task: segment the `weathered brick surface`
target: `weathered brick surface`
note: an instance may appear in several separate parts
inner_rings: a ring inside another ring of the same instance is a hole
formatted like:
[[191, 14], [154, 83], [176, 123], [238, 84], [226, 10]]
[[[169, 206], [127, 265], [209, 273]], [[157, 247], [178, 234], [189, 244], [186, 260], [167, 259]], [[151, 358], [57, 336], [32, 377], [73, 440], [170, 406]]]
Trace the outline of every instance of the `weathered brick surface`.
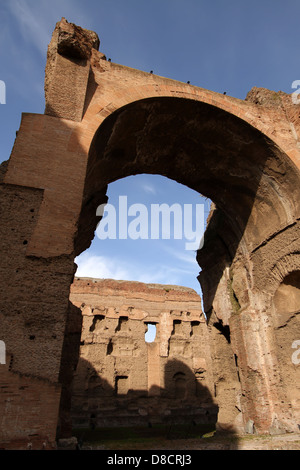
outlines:
[[59, 397], [60, 399], [60, 386], [41, 379], [29, 377], [13, 372], [9, 364], [5, 367], [1, 365], [0, 372], [0, 410], [1, 422], [0, 448], [25, 450], [29, 449], [38, 450], [48, 450], [57, 448], [55, 440], [57, 424]]
[[[201, 300], [194, 290], [183, 287], [98, 279], [75, 278], [70, 295], [70, 300], [77, 308], [81, 308], [83, 319], [79, 362], [74, 378], [72, 397], [72, 413], [73, 425], [87, 427], [93, 424], [99, 426], [110, 426], [155, 423], [216, 423], [218, 407], [215, 402], [209, 342], [207, 325], [201, 309]], [[156, 324], [156, 336], [154, 342], [148, 343], [144, 339], [148, 323]]]
[[[290, 366], [287, 378], [280, 362], [286, 363], [291, 334], [288, 325], [300, 321], [297, 312], [279, 312], [276, 300], [277, 291], [288, 290], [287, 298], [294, 295], [294, 287], [299, 290], [300, 252], [299, 238], [300, 198], [299, 105], [293, 104], [290, 96], [261, 89], [253, 89], [245, 101], [109, 62], [96, 46], [95, 35], [62, 21], [55, 30], [49, 51], [45, 82], [46, 92], [46, 113], [42, 115], [24, 114], [9, 161], [1, 166], [1, 337], [13, 359], [11, 372], [34, 381], [44, 425], [40, 423], [39, 436], [49, 435], [47, 421], [52, 422], [53, 416], [48, 415], [44, 389], [40, 389], [40, 380], [48, 380], [58, 410], [59, 400], [57, 388], [69, 374], [60, 363], [65, 352], [65, 333], [70, 332], [69, 293], [74, 275], [74, 257], [90, 246], [99, 219], [96, 215], [97, 206], [107, 201], [106, 190], [109, 183], [123, 177], [140, 173], [160, 174], [186, 185], [213, 200], [216, 206], [211, 215], [206, 232], [204, 246], [196, 255], [201, 268], [200, 278], [211, 336], [214, 380], [225, 404], [232, 392], [224, 384], [233, 373], [232, 358], [235, 363], [241, 391], [241, 425], [250, 429], [253, 423], [257, 432], [274, 432], [279, 429], [294, 430], [299, 420], [299, 390], [289, 385], [297, 379], [297, 365]], [[31, 429], [27, 420], [30, 408], [27, 415], [19, 413], [22, 436], [12, 426], [4, 442], [27, 442]], [[84, 53], [84, 65], [67, 55]], [[2, 395], [1, 404], [6, 420], [7, 396]], [[285, 326], [278, 327], [278, 313], [287, 319]], [[59, 28], [67, 33], [59, 44], [67, 47], [58, 47]], [[168, 321], [165, 317], [165, 328], [160, 331], [168, 337]], [[227, 359], [225, 371], [221, 370], [223, 354]], [[24, 393], [25, 403], [30, 398], [19, 388], [18, 394]], [[294, 275], [292, 284], [285, 280]], [[17, 410], [18, 400], [11, 405]], [[220, 334], [225, 341], [217, 342]], [[158, 379], [151, 373], [152, 382]]]

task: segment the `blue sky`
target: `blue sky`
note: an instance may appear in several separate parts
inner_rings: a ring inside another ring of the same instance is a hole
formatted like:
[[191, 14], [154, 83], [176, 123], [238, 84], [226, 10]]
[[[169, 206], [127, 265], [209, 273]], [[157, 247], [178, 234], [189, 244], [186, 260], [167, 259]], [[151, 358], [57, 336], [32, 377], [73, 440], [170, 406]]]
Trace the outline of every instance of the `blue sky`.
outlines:
[[[300, 37], [299, 18], [299, 0], [171, 0], [51, 0], [0, 0], [0, 79], [6, 83], [6, 104], [0, 104], [0, 161], [8, 160], [19, 125], [22, 112], [44, 113], [44, 74], [47, 46], [56, 23], [63, 15], [69, 21], [97, 32], [101, 40], [100, 50], [117, 63], [171, 78], [222, 93], [243, 99], [253, 86], [263, 87], [292, 93], [291, 83], [300, 79], [299, 54]], [[78, 274], [187, 285], [199, 291], [197, 276], [199, 269], [194, 259], [194, 253], [184, 249], [184, 241], [160, 240], [99, 240], [96, 236], [91, 249], [80, 257]], [[116, 182], [109, 187], [110, 203], [117, 204], [119, 195], [127, 195], [129, 204], [173, 203], [200, 204], [199, 195], [173, 182], [164, 180], [160, 177], [142, 176]]]

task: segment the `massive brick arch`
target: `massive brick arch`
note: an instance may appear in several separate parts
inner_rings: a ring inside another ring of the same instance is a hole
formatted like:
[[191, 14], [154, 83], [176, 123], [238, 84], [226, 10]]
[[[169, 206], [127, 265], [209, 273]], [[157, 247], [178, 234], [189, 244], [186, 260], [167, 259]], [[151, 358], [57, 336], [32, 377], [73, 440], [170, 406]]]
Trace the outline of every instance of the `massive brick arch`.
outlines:
[[[96, 207], [106, 200], [106, 186], [115, 179], [138, 173], [157, 173], [176, 180], [210, 197], [217, 206], [211, 215], [203, 249], [198, 251], [197, 258], [202, 270], [200, 278], [205, 298], [204, 304], [212, 331], [212, 342], [215, 358], [221, 355], [217, 333], [226, 331], [227, 345], [237, 364], [241, 386], [242, 426], [246, 429], [254, 425], [257, 432], [268, 432], [272, 429], [296, 430], [296, 420], [288, 394], [282, 388], [270, 308], [274, 289], [274, 268], [292, 253], [299, 257], [299, 180], [300, 159], [298, 138], [299, 124], [299, 109], [287, 95], [254, 89], [246, 102], [112, 63], [97, 50], [99, 42], [95, 34], [70, 24], [63, 19], [56, 27], [49, 47], [45, 86], [46, 106], [44, 115], [24, 114], [10, 159], [2, 166], [1, 203], [1, 235], [2, 245], [1, 268], [2, 284], [1, 333], [7, 349], [7, 364], [0, 369], [2, 380], [11, 399], [8, 406], [7, 395], [3, 395], [0, 403], [3, 419], [0, 439], [4, 446], [22, 447], [31, 440], [54, 446], [61, 387], [66, 335], [72, 325], [72, 313], [68, 309], [69, 293], [74, 274], [74, 257], [90, 245], [97, 222]], [[215, 369], [216, 381], [222, 382], [222, 363]], [[222, 409], [226, 411], [226, 391], [219, 399]]]
[[[212, 317], [211, 323], [229, 327], [236, 321], [234, 314], [241, 311], [246, 319], [249, 312], [257, 326], [267, 309], [268, 301], [268, 279], [271, 273], [266, 266], [277, 262], [278, 251], [264, 248], [267, 243], [272, 247], [272, 239], [281, 239], [280, 250], [286, 250], [284, 239], [291, 230], [296, 238], [296, 221], [299, 213], [298, 170], [274, 142], [252, 126], [232, 114], [210, 105], [185, 98], [162, 97], [136, 101], [115, 111], [101, 124], [96, 132], [90, 148], [79, 228], [75, 246], [78, 254], [89, 245], [98, 221], [96, 214], [97, 206], [105, 201], [106, 184], [119, 178], [138, 173], [158, 173], [173, 179], [211, 198], [218, 209], [212, 214], [204, 248], [198, 252], [197, 258], [203, 270], [200, 279], [204, 293], [206, 314]], [[264, 412], [254, 410], [259, 405], [257, 388], [261, 396], [261, 401], [265, 403], [265, 395], [274, 393], [268, 388], [273, 380], [259, 372], [249, 379], [249, 364], [241, 365], [246, 353], [236, 344], [234, 348], [236, 356], [240, 358], [240, 376], [243, 383], [249, 380], [255, 385], [255, 395], [250, 396], [243, 405], [245, 414], [255, 418], [256, 427], [271, 427], [273, 418], [264, 405]], [[261, 330], [256, 340], [248, 333], [251, 348], [260, 347], [256, 342], [269, 332]], [[260, 359], [260, 364], [256, 361], [255, 369], [265, 368], [264, 360]], [[266, 252], [253, 262], [261, 249]], [[251, 392], [246, 384], [245, 396]], [[221, 407], [226, 409], [226, 396]], [[240, 341], [233, 336], [231, 342]], [[260, 308], [255, 307], [260, 301]]]
[[[98, 194], [109, 183], [121, 177], [139, 173], [157, 173], [181, 182], [191, 188], [211, 198], [230, 220], [239, 240], [242, 236], [251, 251], [257, 249], [263, 242], [277, 231], [294, 221], [299, 211], [299, 205], [296, 168], [280, 148], [271, 140], [243, 120], [217, 107], [198, 101], [182, 98], [159, 97], [136, 101], [120, 108], [105, 119], [96, 132], [90, 147], [83, 201], [82, 215], [94, 203], [92, 211], [95, 215], [95, 206], [102, 198], [97, 201]], [[291, 193], [290, 186], [295, 188], [295, 192]], [[262, 223], [268, 217], [268, 224]], [[81, 225], [90, 225], [83, 221]]]

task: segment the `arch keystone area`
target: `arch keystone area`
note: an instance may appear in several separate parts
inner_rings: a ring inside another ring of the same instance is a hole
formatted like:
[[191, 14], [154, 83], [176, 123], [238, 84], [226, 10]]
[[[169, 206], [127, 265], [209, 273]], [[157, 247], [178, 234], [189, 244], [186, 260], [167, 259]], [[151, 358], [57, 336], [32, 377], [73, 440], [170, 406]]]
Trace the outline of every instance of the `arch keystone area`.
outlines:
[[[100, 42], [96, 33], [74, 25], [63, 18], [57, 24], [48, 48], [45, 81], [45, 114], [23, 113], [20, 126], [9, 160], [1, 165], [1, 307], [0, 311], [1, 337], [11, 355], [10, 365], [0, 364], [1, 381], [9, 393], [0, 397], [0, 414], [3, 418], [0, 434], [1, 448], [27, 448], [29, 435], [35, 448], [55, 448], [57, 426], [68, 411], [59, 406], [71, 380], [70, 348], [78, 353], [79, 344], [70, 341], [74, 320], [79, 313], [68, 300], [75, 273], [74, 258], [90, 246], [98, 223], [97, 206], [107, 202], [107, 185], [120, 178], [140, 173], [159, 174], [177, 181], [210, 198], [213, 202], [203, 246], [196, 254], [201, 271], [199, 278], [203, 292], [203, 302], [210, 342], [212, 371], [219, 410], [218, 425], [223, 429], [235, 429], [239, 432], [254, 431], [260, 434], [298, 431], [300, 395], [297, 386], [288, 391], [290, 380], [283, 380], [284, 371], [280, 365], [280, 346], [284, 343], [285, 351], [292, 350], [284, 342], [283, 330], [278, 334], [274, 296], [281, 292], [288, 298], [290, 289], [295, 299], [299, 276], [279, 287], [285, 276], [299, 268], [300, 172], [300, 107], [290, 95], [254, 87], [243, 100], [113, 63], [99, 49]], [[298, 312], [293, 311], [293, 324], [299, 321]], [[227, 386], [235, 376], [234, 392]], [[233, 411], [238, 401], [239, 419]], [[80, 328], [75, 335], [79, 342]], [[7, 396], [12, 399], [7, 407]]]

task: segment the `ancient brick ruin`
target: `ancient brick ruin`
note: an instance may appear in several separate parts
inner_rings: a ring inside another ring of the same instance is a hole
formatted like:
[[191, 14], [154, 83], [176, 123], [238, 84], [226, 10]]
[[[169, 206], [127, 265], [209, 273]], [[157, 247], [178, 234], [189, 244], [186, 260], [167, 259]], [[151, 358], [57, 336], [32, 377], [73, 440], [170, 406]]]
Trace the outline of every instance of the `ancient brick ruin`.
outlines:
[[[214, 395], [214, 388], [208, 332], [205, 318], [201, 310], [201, 300], [195, 291], [183, 287], [97, 279], [76, 279], [71, 288], [70, 300], [76, 307], [81, 309], [83, 319], [81, 337], [80, 355], [75, 374], [72, 389], [72, 408], [71, 415], [73, 427], [143, 425], [162, 423], [216, 423], [218, 411]], [[149, 325], [156, 326], [156, 337], [149, 343], [145, 337]]]
[[[204, 246], [197, 253], [207, 326], [211, 363], [205, 374], [212, 401], [218, 408], [218, 425], [241, 432], [264, 434], [299, 431], [300, 415], [299, 366], [297, 346], [300, 339], [299, 308], [300, 271], [300, 106], [284, 93], [252, 88], [245, 101], [110, 62], [99, 50], [98, 35], [62, 20], [56, 26], [48, 50], [45, 83], [45, 114], [24, 113], [9, 160], [0, 166], [1, 216], [1, 280], [0, 339], [5, 345], [6, 361], [0, 364], [0, 438], [1, 448], [55, 448], [58, 426], [66, 434], [70, 420], [70, 395], [72, 388], [74, 368], [79, 361], [82, 311], [68, 299], [76, 270], [74, 259], [91, 245], [99, 218], [96, 214], [97, 206], [107, 201], [107, 185], [120, 178], [140, 173], [159, 174], [177, 181], [206, 196], [214, 202], [205, 236]], [[109, 336], [96, 334], [103, 320], [114, 326], [118, 318], [87, 311], [83, 315], [86, 338], [100, 338], [104, 357], [109, 359], [125, 352], [120, 343], [106, 344]], [[148, 365], [158, 358], [154, 348], [162, 348], [171, 328], [171, 314], [165, 323], [160, 320], [159, 341], [143, 350], [154, 354]], [[201, 371], [203, 355], [194, 335], [190, 336], [194, 351], [188, 360], [188, 369]], [[118, 365], [117, 382], [110, 382], [110, 386], [124, 392], [129, 389], [129, 372]], [[153, 393], [166, 387], [159, 381], [155, 366], [142, 386]], [[190, 330], [186, 316], [173, 318]], [[120, 323], [119, 338], [131, 315], [124, 313], [128, 320]], [[98, 379], [96, 373], [93, 378], [96, 389]], [[141, 331], [144, 327], [142, 320], [138, 325]], [[176, 350], [181, 343], [172, 343]]]

